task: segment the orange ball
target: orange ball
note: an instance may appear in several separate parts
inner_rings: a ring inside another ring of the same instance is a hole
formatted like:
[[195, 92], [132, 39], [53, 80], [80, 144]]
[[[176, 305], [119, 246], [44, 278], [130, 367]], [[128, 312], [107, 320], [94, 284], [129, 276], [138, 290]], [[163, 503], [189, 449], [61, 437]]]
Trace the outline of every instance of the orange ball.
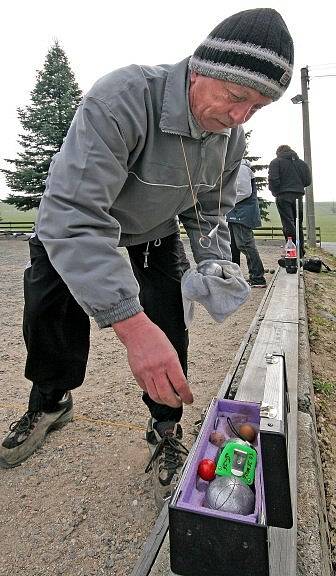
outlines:
[[256, 436], [256, 431], [254, 427], [250, 424], [249, 423], [245, 423], [240, 426], [238, 430], [241, 437], [245, 440], [251, 443], [255, 440]]

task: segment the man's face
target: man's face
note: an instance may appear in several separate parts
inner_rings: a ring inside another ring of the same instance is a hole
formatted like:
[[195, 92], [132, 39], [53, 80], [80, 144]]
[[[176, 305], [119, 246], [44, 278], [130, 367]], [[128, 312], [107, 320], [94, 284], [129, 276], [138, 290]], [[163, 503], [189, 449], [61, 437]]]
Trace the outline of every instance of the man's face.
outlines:
[[190, 78], [189, 100], [192, 113], [200, 127], [205, 131], [218, 133], [222, 133], [225, 128], [233, 128], [246, 122], [258, 110], [272, 102], [272, 99], [264, 96], [254, 89], [233, 83], [204, 76], [192, 72]]

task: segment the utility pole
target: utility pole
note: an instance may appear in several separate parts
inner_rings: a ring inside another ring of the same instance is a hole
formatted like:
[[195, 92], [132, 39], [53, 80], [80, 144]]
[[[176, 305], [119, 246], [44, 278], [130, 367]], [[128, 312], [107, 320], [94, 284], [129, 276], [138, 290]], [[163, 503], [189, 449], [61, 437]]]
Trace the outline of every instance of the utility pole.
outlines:
[[[310, 136], [309, 109], [308, 95], [309, 81], [308, 66], [301, 68], [302, 112], [303, 132], [304, 159], [312, 171], [311, 145]], [[306, 219], [307, 241], [308, 245], [314, 247], [316, 246], [315, 213], [313, 187], [313, 179], [311, 183], [306, 189], [305, 201], [306, 213]]]

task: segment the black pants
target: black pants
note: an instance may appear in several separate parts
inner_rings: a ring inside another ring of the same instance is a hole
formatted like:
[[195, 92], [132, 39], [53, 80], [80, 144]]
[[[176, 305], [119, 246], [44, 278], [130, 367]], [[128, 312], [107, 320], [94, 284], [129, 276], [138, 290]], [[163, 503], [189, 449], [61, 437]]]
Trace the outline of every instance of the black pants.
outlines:
[[229, 227], [231, 242], [232, 261], [240, 266], [240, 251], [245, 255], [249, 272], [249, 278], [252, 282], [261, 283], [265, 282], [263, 264], [258, 251], [252, 229], [238, 223], [232, 222], [228, 222]]
[[[51, 264], [42, 243], [35, 235], [30, 241], [31, 266], [24, 271], [24, 288], [25, 302], [23, 324], [23, 330], [27, 351], [27, 357], [25, 375], [33, 384], [29, 401], [29, 410], [38, 410], [53, 411], [57, 403], [66, 391], [80, 386], [84, 380], [90, 344], [90, 322], [87, 315], [73, 297], [65, 284]], [[180, 281], [183, 273], [189, 266], [182, 243], [177, 233], [155, 243], [149, 242], [148, 268], [144, 268], [144, 254], [148, 243], [128, 248], [129, 256], [133, 270], [140, 287], [140, 301], [148, 317], [163, 330], [177, 351], [184, 374], [187, 375], [187, 363], [188, 333], [185, 329]], [[142, 397], [153, 417], [160, 421], [172, 420], [179, 421], [182, 415], [182, 408], [177, 409], [155, 403], [145, 392]]]
[[235, 263], [240, 266], [240, 255], [241, 253], [237, 245], [235, 240], [235, 236], [233, 232], [233, 228], [231, 222], [228, 222], [228, 224], [230, 235], [230, 243], [232, 258], [232, 262]]
[[[286, 240], [290, 237], [292, 237], [293, 242], [296, 243], [296, 201], [297, 197], [293, 194], [285, 193], [276, 197], [276, 204], [282, 224], [283, 232]], [[298, 200], [299, 208], [299, 235], [300, 257], [303, 257], [305, 253], [304, 245], [303, 222], [303, 200], [301, 195]]]

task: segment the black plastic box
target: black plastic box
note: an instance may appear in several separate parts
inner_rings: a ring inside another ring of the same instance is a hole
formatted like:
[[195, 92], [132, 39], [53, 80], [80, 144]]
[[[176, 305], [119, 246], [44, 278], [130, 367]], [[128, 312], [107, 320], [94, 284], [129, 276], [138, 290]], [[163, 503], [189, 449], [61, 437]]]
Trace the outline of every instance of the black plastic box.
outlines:
[[[210, 406], [200, 432], [184, 470], [177, 488], [171, 500], [169, 507], [170, 558], [172, 571], [179, 576], [269, 576], [269, 566], [267, 532], [267, 521], [265, 491], [262, 456], [268, 459], [274, 445], [269, 434], [262, 451], [260, 432], [260, 404], [230, 400], [222, 400], [214, 399]], [[257, 432], [257, 436], [253, 444], [257, 452], [258, 458], [254, 484], [255, 502], [253, 513], [246, 516], [210, 509], [205, 502], [205, 493], [208, 483], [198, 477], [197, 470], [199, 462], [204, 458], [215, 459], [218, 450], [209, 440], [211, 432], [216, 429], [222, 431], [227, 438], [234, 436], [226, 424], [228, 415], [236, 427], [245, 422], [252, 423]], [[272, 463], [267, 464], [268, 472], [272, 465], [276, 472], [277, 460], [272, 454]], [[277, 521], [277, 509], [273, 515], [273, 520]], [[281, 524], [290, 524], [291, 519]]]

